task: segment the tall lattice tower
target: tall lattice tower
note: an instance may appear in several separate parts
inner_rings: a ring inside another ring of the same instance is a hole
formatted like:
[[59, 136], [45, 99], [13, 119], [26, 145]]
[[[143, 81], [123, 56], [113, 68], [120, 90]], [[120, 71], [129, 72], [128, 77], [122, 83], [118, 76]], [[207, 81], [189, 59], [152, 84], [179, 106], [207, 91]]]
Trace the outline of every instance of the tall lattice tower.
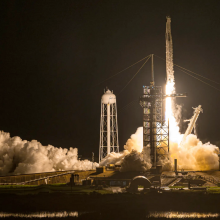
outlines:
[[100, 130], [100, 136], [99, 157], [99, 162], [104, 158], [110, 153], [113, 152], [119, 152], [118, 135], [117, 111], [116, 100], [116, 96], [108, 89], [106, 89], [106, 91], [103, 95], [101, 99], [101, 109]]
[[169, 148], [169, 121], [166, 122], [164, 119], [163, 104], [163, 99], [167, 98], [182, 97], [186, 97], [186, 94], [182, 93], [183, 94], [166, 94], [168, 95], [162, 93], [162, 86], [155, 86], [154, 77], [153, 58], [152, 54], [152, 70], [150, 86], [143, 86], [143, 93], [139, 100], [141, 105], [143, 109], [143, 150], [144, 160], [150, 150], [150, 157], [152, 165], [151, 172], [155, 172], [157, 164], [160, 158], [164, 159], [168, 156]]

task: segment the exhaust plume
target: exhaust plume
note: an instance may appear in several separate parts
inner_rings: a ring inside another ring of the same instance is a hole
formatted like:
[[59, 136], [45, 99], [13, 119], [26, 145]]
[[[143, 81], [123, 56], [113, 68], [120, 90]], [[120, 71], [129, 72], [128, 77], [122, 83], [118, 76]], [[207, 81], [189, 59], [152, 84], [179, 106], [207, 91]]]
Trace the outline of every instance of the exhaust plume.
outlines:
[[[186, 141], [182, 144], [180, 144], [184, 134], [180, 134], [178, 125], [180, 121], [181, 116], [180, 111], [181, 113], [181, 106], [176, 104], [174, 100], [169, 97], [166, 100], [166, 120], [170, 119], [169, 120], [170, 129], [170, 147], [169, 158], [170, 160], [166, 159], [158, 162], [163, 165], [163, 170], [169, 170], [173, 168], [173, 160], [178, 158], [178, 169], [193, 170], [203, 170], [218, 169], [219, 164], [218, 159], [218, 155], [219, 151], [218, 147], [209, 143], [204, 144], [198, 139], [196, 135], [189, 134], [186, 138]], [[174, 76], [173, 79], [167, 82], [166, 87], [166, 94], [171, 94], [175, 92]]]
[[209, 143], [209, 142], [204, 144], [198, 139], [196, 135], [191, 134], [187, 136], [185, 143], [181, 146], [174, 142], [171, 142], [170, 150], [171, 163], [173, 163], [173, 160], [176, 159], [178, 160], [178, 169], [191, 170], [209, 170], [218, 169], [219, 165], [219, 157], [218, 159], [219, 148], [216, 146]]
[[[196, 135], [191, 134], [187, 136], [186, 141], [182, 146], [179, 143], [183, 135], [179, 133], [178, 127], [173, 116], [173, 122], [175, 122], [171, 124], [171, 131], [175, 131], [176, 136], [170, 135], [170, 152], [169, 157], [163, 160], [158, 161], [157, 165], [162, 165], [164, 170], [168, 171], [173, 169], [173, 163], [174, 159], [178, 159], [178, 169], [191, 170], [209, 170], [218, 169], [219, 163], [218, 158], [219, 148], [216, 146], [209, 143], [209, 142], [204, 144], [198, 139]], [[143, 128], [139, 127], [136, 132], [129, 138], [124, 146], [125, 151], [118, 153], [111, 153], [104, 158], [100, 163], [100, 166], [105, 166], [111, 164], [121, 165], [121, 172], [130, 171], [145, 171], [151, 168], [152, 164], [150, 158], [150, 153], [148, 148], [143, 149]], [[143, 150], [147, 151], [149, 152], [143, 152]]]
[[[64, 148], [57, 148], [51, 145], [44, 146], [39, 142], [35, 140], [30, 141], [22, 140], [19, 136], [14, 137], [10, 137], [10, 134], [2, 131], [0, 131], [0, 175], [13, 174], [19, 174], [45, 172], [67, 170], [87, 170], [92, 169], [92, 161], [86, 160], [78, 160], [78, 149], [71, 147], [69, 150]], [[93, 167], [97, 167], [99, 165], [94, 162]]]

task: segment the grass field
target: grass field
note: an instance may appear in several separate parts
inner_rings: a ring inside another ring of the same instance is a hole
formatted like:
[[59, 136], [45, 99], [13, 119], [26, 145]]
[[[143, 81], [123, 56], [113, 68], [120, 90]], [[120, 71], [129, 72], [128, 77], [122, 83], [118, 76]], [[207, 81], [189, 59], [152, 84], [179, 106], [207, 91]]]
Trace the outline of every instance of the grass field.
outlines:
[[15, 194], [23, 194], [21, 195], [29, 194], [48, 193], [58, 193], [77, 194], [87, 194], [94, 193], [107, 194], [111, 194], [111, 192], [103, 189], [97, 190], [94, 188], [90, 186], [73, 186], [71, 189], [71, 186], [64, 184], [53, 184], [49, 185], [42, 185], [38, 186], [30, 185], [1, 185], [0, 188], [0, 194], [10, 193]]
[[216, 194], [220, 194], [220, 187], [208, 187], [207, 190], [208, 193]]
[[37, 185], [0, 185], [0, 190], [3, 189], [9, 188], [11, 189], [14, 188], [12, 189], [16, 188], [14, 189], [19, 188], [26, 188], [37, 187]]
[[[41, 186], [33, 185], [0, 185], [0, 194], [11, 193], [9, 194], [26, 195], [30, 194], [35, 195], [41, 193], [56, 193], [75, 194], [92, 194], [96, 193], [103, 194], [112, 194], [112, 192], [104, 189], [99, 189], [99, 190], [91, 186], [73, 186], [71, 189], [71, 186], [64, 184], [49, 184], [47, 185], [39, 185]], [[212, 194], [220, 194], [220, 187], [207, 187], [207, 193]], [[183, 186], [171, 186], [168, 188], [173, 189], [179, 189], [186, 188]], [[187, 192], [184, 190], [180, 190], [180, 193], [193, 193], [196, 191], [187, 190]]]
[[172, 188], [170, 189], [175, 188], [185, 188], [185, 186], [169, 186], [169, 188]]
[[[220, 187], [214, 186], [216, 187], [207, 187], [207, 192], [213, 194], [220, 194]], [[186, 187], [183, 186], [171, 186], [168, 188], [175, 189], [181, 189]], [[189, 192], [191, 192], [190, 190]]]

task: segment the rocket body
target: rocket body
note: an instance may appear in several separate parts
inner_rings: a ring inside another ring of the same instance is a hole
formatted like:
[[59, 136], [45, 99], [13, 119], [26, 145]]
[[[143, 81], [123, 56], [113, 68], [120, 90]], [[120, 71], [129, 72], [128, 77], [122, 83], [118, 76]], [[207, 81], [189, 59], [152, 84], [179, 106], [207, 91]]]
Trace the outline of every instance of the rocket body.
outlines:
[[167, 81], [167, 85], [168, 83], [172, 83], [174, 82], [174, 78], [173, 61], [173, 47], [171, 31], [171, 19], [168, 15], [166, 25], [166, 32], [165, 36], [166, 40], [166, 67]]

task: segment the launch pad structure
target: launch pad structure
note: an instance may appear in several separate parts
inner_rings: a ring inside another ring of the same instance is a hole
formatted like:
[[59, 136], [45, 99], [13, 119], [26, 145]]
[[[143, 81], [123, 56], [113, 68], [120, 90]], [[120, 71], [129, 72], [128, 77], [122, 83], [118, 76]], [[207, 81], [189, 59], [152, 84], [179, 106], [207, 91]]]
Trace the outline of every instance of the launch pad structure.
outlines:
[[158, 163], [159, 157], [163, 159], [168, 156], [169, 150], [169, 120], [165, 120], [165, 116], [164, 105], [164, 100], [169, 97], [187, 97], [186, 93], [174, 94], [167, 95], [162, 93], [162, 86], [155, 86], [154, 78], [153, 63], [153, 54], [152, 56], [152, 77], [151, 81], [150, 86], [143, 86], [143, 94], [139, 100], [141, 105], [143, 109], [143, 152], [150, 151], [150, 156], [152, 164], [152, 169], [156, 169], [157, 161]]
[[[175, 98], [176, 97], [187, 97], [186, 93], [176, 94], [174, 92], [170, 94], [162, 94], [162, 86], [155, 86], [154, 76], [153, 55], [151, 55], [152, 61], [151, 81], [150, 86], [143, 86], [143, 94], [139, 100], [141, 105], [143, 109], [143, 149], [144, 155], [146, 151], [150, 151], [150, 155], [152, 166], [152, 170], [156, 169], [157, 161], [158, 163], [160, 156], [163, 159], [168, 156], [169, 150], [169, 119], [165, 120], [164, 102], [166, 98], [171, 97]], [[166, 25], [166, 35], [165, 33], [166, 41], [166, 69], [167, 83], [174, 82], [173, 57], [173, 47], [171, 31], [171, 19], [168, 15]]]
[[[163, 93], [162, 86], [156, 86], [154, 78], [154, 54], [151, 55], [152, 64], [151, 67], [151, 81], [149, 86], [143, 86], [143, 93], [139, 100], [140, 105], [143, 109], [143, 159], [148, 161], [149, 154], [152, 166], [152, 172], [156, 172], [157, 165], [161, 165], [158, 161], [168, 158], [169, 150], [169, 115], [165, 116], [165, 112], [166, 98], [188, 97], [186, 93], [175, 93], [174, 83], [175, 84], [174, 78], [173, 59], [173, 45], [171, 31], [171, 19], [168, 15], [166, 25], [166, 32], [165, 36], [166, 40], [166, 73], [167, 85], [172, 87], [172, 91]], [[109, 154], [113, 152], [119, 153], [118, 134], [117, 116], [116, 97], [111, 91], [107, 89], [102, 97], [101, 102], [100, 136], [99, 157], [99, 162]], [[193, 126], [195, 132], [195, 123], [202, 109], [199, 105], [195, 110], [194, 115], [190, 121], [188, 128], [181, 143], [183, 143], [188, 135], [192, 132]]]

